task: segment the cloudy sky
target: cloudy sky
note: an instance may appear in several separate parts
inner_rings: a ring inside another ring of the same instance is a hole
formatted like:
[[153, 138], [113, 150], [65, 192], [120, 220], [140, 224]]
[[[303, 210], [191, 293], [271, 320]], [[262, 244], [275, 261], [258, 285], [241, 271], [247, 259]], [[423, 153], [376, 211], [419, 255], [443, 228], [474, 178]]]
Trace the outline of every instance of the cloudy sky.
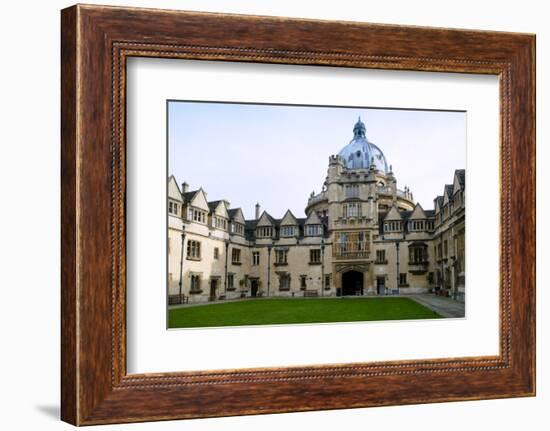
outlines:
[[409, 187], [417, 200], [426, 209], [432, 209], [434, 196], [442, 194], [444, 184], [452, 183], [454, 170], [466, 167], [466, 113], [462, 112], [334, 107], [325, 107], [186, 102], [170, 101], [168, 121], [168, 174], [174, 174], [179, 184], [186, 181], [192, 190], [202, 187], [207, 193], [208, 200], [228, 199], [232, 207], [241, 207], [246, 218], [254, 218], [254, 207], [257, 202], [274, 217], [281, 218], [288, 208], [298, 217], [303, 217], [308, 197], [312, 191], [319, 192], [326, 176], [329, 155], [338, 153], [353, 137], [353, 127], [359, 115], [366, 126], [367, 138], [381, 148], [397, 179], [399, 188]]

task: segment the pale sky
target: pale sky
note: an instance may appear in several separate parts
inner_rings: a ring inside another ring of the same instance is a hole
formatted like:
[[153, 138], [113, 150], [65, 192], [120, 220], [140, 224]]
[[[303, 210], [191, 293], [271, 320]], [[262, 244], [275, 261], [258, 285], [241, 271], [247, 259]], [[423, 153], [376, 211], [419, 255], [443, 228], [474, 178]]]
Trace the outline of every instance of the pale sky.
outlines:
[[227, 199], [233, 208], [241, 207], [247, 220], [254, 217], [254, 207], [257, 202], [275, 218], [281, 218], [289, 208], [296, 217], [305, 217], [304, 210], [311, 192], [319, 193], [327, 173], [329, 155], [338, 153], [353, 137], [353, 127], [359, 115], [366, 126], [366, 137], [383, 151], [396, 176], [399, 189], [410, 187], [416, 201], [426, 209], [432, 209], [434, 196], [441, 195], [445, 184], [452, 184], [454, 170], [465, 168], [466, 152], [466, 112], [357, 108], [185, 102], [169, 101], [168, 174], [175, 176], [178, 183], [188, 182], [192, 191], [202, 187], [207, 193], [208, 201]]

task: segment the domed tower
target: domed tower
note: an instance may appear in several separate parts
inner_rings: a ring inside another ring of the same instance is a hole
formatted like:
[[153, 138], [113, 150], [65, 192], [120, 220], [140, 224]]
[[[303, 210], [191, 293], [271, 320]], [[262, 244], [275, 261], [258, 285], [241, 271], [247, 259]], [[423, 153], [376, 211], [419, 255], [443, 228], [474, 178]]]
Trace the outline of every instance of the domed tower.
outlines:
[[388, 171], [388, 165], [385, 157], [381, 149], [371, 142], [366, 137], [366, 127], [359, 117], [353, 129], [354, 136], [352, 140], [340, 151], [339, 156], [343, 158], [347, 169], [369, 169], [372, 165], [376, 170], [386, 174]]
[[353, 128], [353, 139], [336, 155], [330, 156], [327, 174], [320, 193], [312, 193], [305, 210], [307, 217], [314, 213], [321, 217], [327, 229], [330, 261], [333, 285], [342, 296], [376, 294], [376, 275], [374, 271], [374, 263], [376, 256], [374, 245], [379, 242], [380, 222], [390, 212], [399, 214], [403, 211], [412, 211], [415, 206], [408, 188], [404, 190], [397, 189], [397, 181], [381, 149], [367, 139], [365, 125], [359, 117]]
[[342, 212], [341, 207], [346, 199], [355, 199], [362, 202], [361, 209], [361, 214], [365, 217], [377, 220], [376, 211], [387, 211], [395, 204], [399, 210], [414, 210], [414, 202], [408, 189], [402, 190], [397, 189], [397, 181], [381, 149], [369, 140], [366, 135], [366, 126], [359, 117], [353, 128], [353, 139], [336, 155], [330, 156], [327, 176], [320, 193], [310, 195], [305, 211], [308, 216], [313, 211], [322, 216], [330, 216], [331, 222], [336, 222]]

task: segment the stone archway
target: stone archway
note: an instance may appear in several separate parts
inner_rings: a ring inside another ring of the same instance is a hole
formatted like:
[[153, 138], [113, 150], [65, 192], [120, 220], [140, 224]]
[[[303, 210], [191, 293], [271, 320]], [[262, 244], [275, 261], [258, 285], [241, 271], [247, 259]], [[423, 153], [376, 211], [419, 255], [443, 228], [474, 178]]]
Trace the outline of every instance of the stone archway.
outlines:
[[364, 276], [363, 272], [352, 270], [342, 273], [342, 296], [354, 296], [363, 295], [363, 286]]

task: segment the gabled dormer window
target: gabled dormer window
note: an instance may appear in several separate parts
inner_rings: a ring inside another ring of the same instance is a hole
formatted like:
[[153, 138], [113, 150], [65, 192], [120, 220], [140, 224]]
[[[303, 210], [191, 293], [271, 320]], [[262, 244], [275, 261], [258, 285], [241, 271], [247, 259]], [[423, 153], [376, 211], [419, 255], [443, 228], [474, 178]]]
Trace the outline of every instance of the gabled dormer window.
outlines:
[[401, 230], [401, 221], [388, 221], [384, 223], [384, 232], [400, 232]]
[[282, 226], [280, 230], [280, 236], [283, 237], [291, 237], [295, 236], [295, 226]]
[[234, 222], [232, 223], [231, 224], [231, 233], [234, 234], [244, 235], [244, 225], [240, 223]]
[[196, 222], [205, 224], [206, 222], [207, 213], [204, 211], [194, 208], [189, 208], [188, 213], [188, 218], [190, 221], [194, 221]]
[[218, 216], [214, 216], [213, 219], [213, 227], [223, 230], [227, 230], [227, 220], [223, 218]]
[[320, 225], [306, 225], [306, 236], [320, 236], [322, 233], [322, 226]]
[[409, 231], [414, 232], [423, 231], [425, 228], [425, 222], [422, 220], [413, 220], [408, 222]]
[[273, 235], [273, 231], [272, 227], [260, 227], [256, 228], [256, 236], [259, 238], [271, 238]]

